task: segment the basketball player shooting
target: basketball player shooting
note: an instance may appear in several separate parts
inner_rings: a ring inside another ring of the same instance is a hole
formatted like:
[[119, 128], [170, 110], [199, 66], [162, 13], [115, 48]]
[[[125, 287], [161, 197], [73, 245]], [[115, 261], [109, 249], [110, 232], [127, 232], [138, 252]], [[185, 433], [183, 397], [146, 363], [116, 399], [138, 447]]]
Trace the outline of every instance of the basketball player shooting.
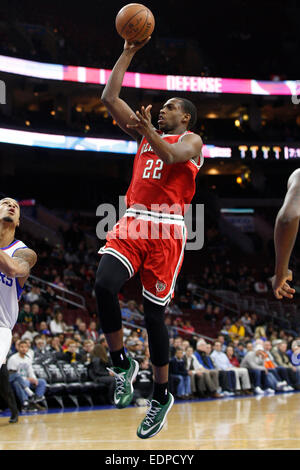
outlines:
[[[139, 368], [138, 362], [127, 356], [124, 349], [121, 313], [118, 298], [118, 293], [125, 282], [139, 271], [143, 289], [143, 300], [145, 321], [148, 337], [151, 362], [153, 367], [154, 383], [153, 395], [146, 414], [137, 431], [138, 437], [145, 439], [156, 435], [163, 427], [167, 414], [173, 405], [174, 399], [168, 388], [169, 350], [168, 332], [164, 320], [165, 307], [173, 297], [176, 280], [182, 264], [186, 237], [186, 230], [183, 217], [186, 207], [190, 204], [195, 192], [195, 179], [203, 162], [201, 137], [189, 131], [197, 121], [197, 112], [195, 106], [189, 101], [182, 98], [173, 98], [164, 103], [159, 113], [158, 130], [153, 126], [151, 120], [151, 104], [135, 112], [119, 97], [124, 76], [136, 52], [148, 43], [149, 38], [140, 43], [130, 43], [126, 41], [123, 52], [113, 69], [101, 98], [111, 115], [122, 129], [137, 141], [138, 149], [134, 162], [132, 178], [126, 197], [127, 212], [107, 235], [105, 246], [99, 250], [102, 255], [97, 272], [95, 287], [100, 321], [108, 343], [113, 364], [112, 371], [116, 378], [115, 404], [119, 409], [129, 405], [133, 397], [133, 383]], [[136, 237], [135, 229], [138, 225], [140, 237]], [[156, 236], [150, 236], [154, 231]]]
[[37, 260], [37, 256], [35, 252], [27, 247], [22, 241], [15, 239], [15, 232], [20, 223], [20, 208], [18, 203], [13, 199], [9, 198], [0, 199], [0, 368], [3, 365], [11, 345], [12, 331], [17, 321], [19, 309], [18, 302], [31, 269], [35, 264]]
[[298, 168], [290, 175], [287, 187], [287, 191], [284, 202], [276, 218], [274, 233], [274, 239], [276, 259], [275, 264], [275, 274], [272, 278], [272, 286], [274, 294], [277, 299], [288, 298], [292, 299], [296, 289], [291, 288], [287, 281], [292, 281], [292, 272], [289, 268], [290, 257], [295, 243], [299, 227], [300, 209], [300, 171]]

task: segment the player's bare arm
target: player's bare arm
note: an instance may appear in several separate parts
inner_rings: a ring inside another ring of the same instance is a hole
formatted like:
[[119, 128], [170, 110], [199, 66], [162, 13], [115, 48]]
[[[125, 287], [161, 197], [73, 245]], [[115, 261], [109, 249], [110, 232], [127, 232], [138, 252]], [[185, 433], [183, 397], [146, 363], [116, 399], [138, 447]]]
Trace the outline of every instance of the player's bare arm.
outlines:
[[8, 256], [6, 253], [1, 250], [0, 253], [0, 269], [3, 273], [9, 277], [14, 278], [19, 278], [20, 284], [22, 288], [22, 285], [27, 279], [30, 273], [31, 268], [34, 266], [37, 260], [37, 255], [33, 250], [29, 249], [18, 249], [13, 257]]
[[123, 82], [124, 76], [136, 52], [147, 44], [150, 39], [150, 37], [140, 43], [130, 43], [125, 40], [124, 50], [114, 67], [107, 83], [103, 91], [101, 98], [102, 101], [111, 115], [115, 120], [120, 128], [140, 143], [141, 135], [134, 129], [127, 128], [127, 124], [131, 121], [130, 116], [133, 115], [133, 111], [127, 103], [119, 97]]
[[287, 192], [284, 202], [276, 218], [274, 234], [274, 239], [276, 259], [275, 268], [275, 275], [272, 279], [272, 285], [275, 297], [281, 299], [284, 297], [292, 298], [295, 290], [291, 288], [287, 282], [292, 280], [292, 273], [289, 269], [289, 263], [291, 255], [295, 242], [299, 228], [300, 208], [300, 170], [296, 170], [290, 177], [288, 181]]
[[142, 106], [141, 111], [131, 115], [131, 119], [135, 121], [133, 124], [127, 124], [127, 128], [134, 129], [147, 139], [157, 156], [167, 164], [171, 164], [190, 161], [189, 160], [198, 158], [201, 155], [203, 143], [201, 137], [196, 134], [188, 134], [179, 142], [172, 144], [167, 143], [155, 130], [151, 121], [151, 111], [152, 105], [150, 105], [146, 108]]

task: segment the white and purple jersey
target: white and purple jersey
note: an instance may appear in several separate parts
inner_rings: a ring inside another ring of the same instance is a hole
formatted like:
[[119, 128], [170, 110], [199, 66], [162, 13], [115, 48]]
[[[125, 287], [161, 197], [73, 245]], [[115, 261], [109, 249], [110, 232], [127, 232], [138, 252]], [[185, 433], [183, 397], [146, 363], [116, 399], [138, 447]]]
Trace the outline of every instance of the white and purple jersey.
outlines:
[[[4, 327], [9, 328], [11, 331], [15, 325], [17, 321], [19, 311], [19, 307], [18, 302], [20, 298], [23, 288], [21, 287], [17, 278], [10, 278], [0, 271], [0, 327]], [[23, 242], [18, 240], [15, 240], [8, 246], [0, 249], [5, 252], [8, 256], [12, 257], [17, 250], [21, 249], [28, 248]]]

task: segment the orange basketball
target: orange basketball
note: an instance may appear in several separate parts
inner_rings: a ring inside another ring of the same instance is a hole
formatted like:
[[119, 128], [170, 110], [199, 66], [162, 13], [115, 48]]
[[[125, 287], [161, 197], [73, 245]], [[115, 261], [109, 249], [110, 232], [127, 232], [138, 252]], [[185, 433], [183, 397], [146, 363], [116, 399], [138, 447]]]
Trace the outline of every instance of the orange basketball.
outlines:
[[144, 5], [135, 3], [131, 3], [123, 7], [118, 13], [116, 17], [116, 27], [117, 31], [121, 37], [129, 42], [140, 42], [144, 40], [151, 35], [154, 29], [155, 24], [155, 20], [153, 15], [151, 11]]

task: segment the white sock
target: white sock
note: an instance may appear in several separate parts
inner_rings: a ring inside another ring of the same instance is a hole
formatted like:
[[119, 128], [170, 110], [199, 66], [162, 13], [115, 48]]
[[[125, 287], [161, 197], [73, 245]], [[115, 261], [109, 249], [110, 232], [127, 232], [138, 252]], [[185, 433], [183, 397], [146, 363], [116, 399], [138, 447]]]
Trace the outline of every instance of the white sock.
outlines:
[[34, 393], [29, 387], [25, 387], [24, 389], [28, 395], [30, 397], [34, 395]]

